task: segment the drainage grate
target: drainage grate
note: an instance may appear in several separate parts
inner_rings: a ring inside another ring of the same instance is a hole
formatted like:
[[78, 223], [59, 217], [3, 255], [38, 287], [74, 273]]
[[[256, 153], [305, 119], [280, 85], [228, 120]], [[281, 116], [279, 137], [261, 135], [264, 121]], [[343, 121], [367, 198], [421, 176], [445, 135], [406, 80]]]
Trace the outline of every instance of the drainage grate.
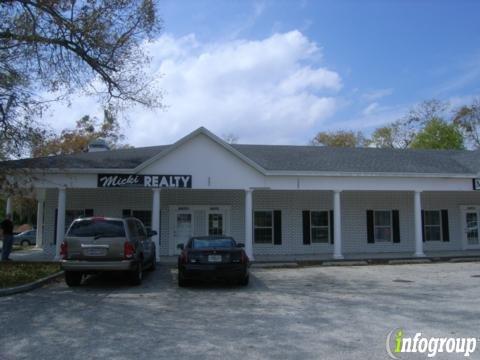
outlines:
[[403, 279], [396, 279], [394, 280], [393, 281], [393, 282], [406, 283], [413, 283], [414, 281]]
[[476, 274], [478, 275], [473, 275], [470, 277], [475, 278], [480, 278], [480, 275]]

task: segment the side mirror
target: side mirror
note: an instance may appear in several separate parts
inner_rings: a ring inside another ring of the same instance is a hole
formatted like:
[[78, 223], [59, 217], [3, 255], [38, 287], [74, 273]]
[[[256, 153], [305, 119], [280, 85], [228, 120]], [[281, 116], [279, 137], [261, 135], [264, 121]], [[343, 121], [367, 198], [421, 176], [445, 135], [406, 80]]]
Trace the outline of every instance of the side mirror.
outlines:
[[157, 231], [153, 230], [147, 230], [147, 237], [152, 237], [158, 234]]
[[237, 242], [236, 247], [240, 248], [244, 248], [246, 246], [242, 243], [238, 243]]
[[184, 248], [184, 244], [178, 244], [177, 247], [178, 249], [183, 250]]

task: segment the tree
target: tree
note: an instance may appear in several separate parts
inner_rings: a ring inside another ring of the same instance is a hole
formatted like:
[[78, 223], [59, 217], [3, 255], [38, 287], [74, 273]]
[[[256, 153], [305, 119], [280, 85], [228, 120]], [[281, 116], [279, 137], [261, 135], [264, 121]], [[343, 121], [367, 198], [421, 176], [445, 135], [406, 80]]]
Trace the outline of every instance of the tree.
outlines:
[[448, 104], [439, 100], [433, 99], [422, 102], [408, 111], [406, 115], [389, 125], [378, 128], [372, 133], [371, 142], [375, 147], [382, 148], [398, 148], [402, 149], [411, 147], [418, 133], [422, 131], [428, 123], [434, 119], [440, 119], [442, 122], [448, 108]]
[[361, 132], [356, 132], [350, 131], [340, 130], [333, 132], [320, 132], [312, 139], [311, 144], [314, 145], [336, 147], [357, 147], [368, 146], [368, 142], [364, 136]]
[[470, 106], [463, 106], [456, 110], [453, 118], [453, 122], [461, 129], [464, 134], [466, 141], [472, 146], [477, 149], [480, 149], [480, 98], [475, 98]]
[[416, 149], [439, 149], [450, 150], [454, 149], [459, 150], [464, 149], [464, 143], [462, 134], [458, 126], [452, 123], [448, 123], [442, 119], [434, 118], [429, 121], [425, 126], [415, 137], [411, 144], [411, 148]]
[[71, 154], [81, 152], [86, 150], [90, 142], [96, 139], [104, 139], [111, 149], [128, 147], [129, 146], [121, 143], [124, 139], [124, 135], [120, 131], [118, 123], [109, 111], [105, 111], [103, 122], [96, 118], [86, 115], [77, 121], [75, 129], [67, 129], [62, 131], [60, 135], [51, 135], [44, 137], [39, 137], [34, 141], [31, 152], [32, 157]]
[[372, 133], [371, 139], [370, 143], [379, 148], [408, 148], [413, 140], [415, 136], [416, 132], [416, 126], [411, 123], [399, 120], [389, 125], [378, 128]]
[[[112, 112], [131, 104], [141, 104], [148, 107], [160, 105], [158, 92], [153, 91], [151, 81], [144, 71], [149, 60], [142, 49], [144, 41], [152, 38], [160, 28], [153, 0], [99, 0], [95, 1], [81, 0], [9, 0], [0, 2], [0, 99], [0, 146], [9, 158], [21, 155], [31, 139], [37, 136], [43, 127], [36, 121], [49, 102], [68, 99], [72, 94], [80, 92], [96, 96], [106, 109]], [[46, 98], [45, 94], [56, 94], [51, 98]]]

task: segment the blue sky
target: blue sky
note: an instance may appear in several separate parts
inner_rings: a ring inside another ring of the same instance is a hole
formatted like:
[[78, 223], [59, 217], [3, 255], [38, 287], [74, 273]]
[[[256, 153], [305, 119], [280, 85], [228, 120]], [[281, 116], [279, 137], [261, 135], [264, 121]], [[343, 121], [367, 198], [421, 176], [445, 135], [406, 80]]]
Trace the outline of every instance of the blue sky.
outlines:
[[[341, 129], [361, 130], [368, 133], [376, 127], [393, 121], [422, 100], [436, 98], [449, 101], [454, 108], [480, 94], [480, 1], [471, 0], [441, 1], [403, 0], [365, 1], [267, 1], [183, 1], [166, 0], [158, 2], [159, 12], [165, 28], [158, 40], [147, 46], [153, 60], [151, 71], [157, 78], [167, 108], [163, 111], [132, 110], [127, 140], [136, 147], [174, 141], [196, 127], [205, 126], [219, 135], [232, 133], [239, 137], [239, 143], [282, 143], [305, 144], [319, 131]], [[69, 109], [75, 115], [80, 114], [91, 100], [80, 100]], [[156, 129], [163, 129], [162, 133], [155, 133]]]

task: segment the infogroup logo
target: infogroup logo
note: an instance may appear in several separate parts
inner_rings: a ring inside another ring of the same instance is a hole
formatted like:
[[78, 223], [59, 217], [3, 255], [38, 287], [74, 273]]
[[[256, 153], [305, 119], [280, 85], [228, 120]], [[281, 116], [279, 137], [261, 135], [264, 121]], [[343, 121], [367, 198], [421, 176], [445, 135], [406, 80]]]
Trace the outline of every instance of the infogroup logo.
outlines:
[[478, 338], [471, 337], [473, 338], [433, 337], [422, 337], [422, 333], [418, 332], [412, 337], [406, 337], [403, 329], [394, 329], [387, 334], [386, 343], [386, 350], [391, 359], [401, 359], [401, 354], [408, 353], [415, 353], [426, 354], [430, 359], [441, 353], [458, 354], [459, 356], [468, 357], [476, 350]]

